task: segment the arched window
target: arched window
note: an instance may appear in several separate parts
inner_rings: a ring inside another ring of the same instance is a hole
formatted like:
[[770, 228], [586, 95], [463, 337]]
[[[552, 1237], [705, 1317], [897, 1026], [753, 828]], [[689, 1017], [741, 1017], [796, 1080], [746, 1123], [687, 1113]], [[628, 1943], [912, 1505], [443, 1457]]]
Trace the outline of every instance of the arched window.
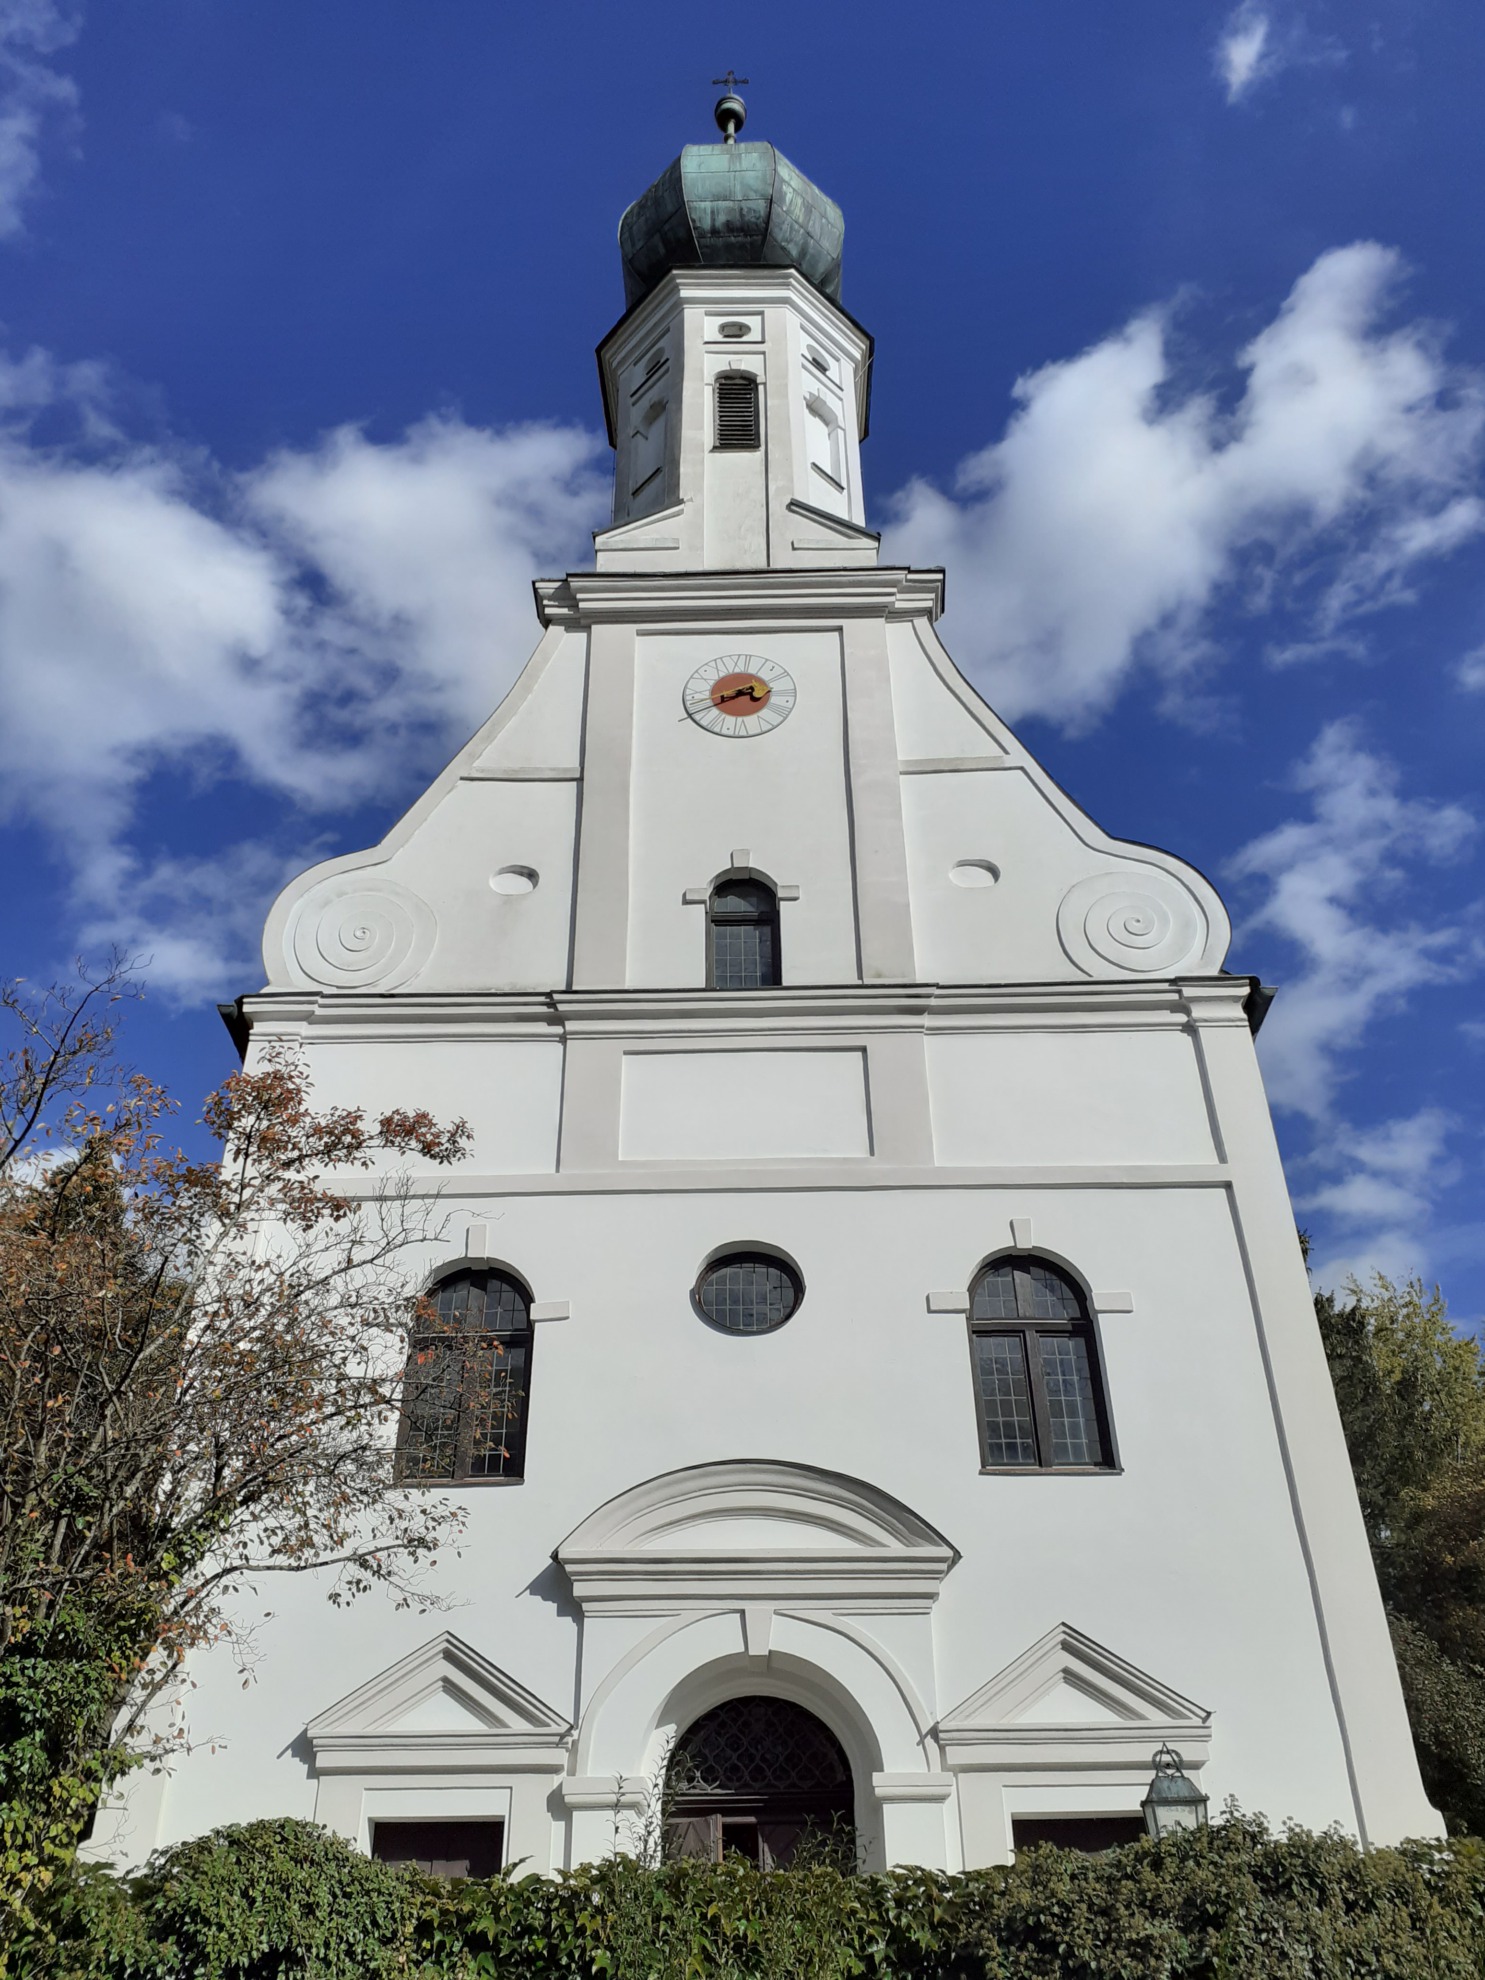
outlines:
[[532, 1334], [527, 1291], [510, 1275], [489, 1267], [466, 1267], [441, 1280], [419, 1302], [405, 1375], [397, 1470], [400, 1478], [411, 1481], [446, 1482], [523, 1477]]
[[724, 371], [715, 379], [715, 424], [714, 445], [717, 450], [757, 449], [761, 442], [758, 380], [749, 374], [737, 371]]
[[738, 877], [719, 880], [712, 892], [708, 908], [707, 985], [713, 988], [733, 990], [780, 986], [781, 980], [778, 903], [774, 890], [764, 881]]
[[985, 1469], [1065, 1470], [1107, 1469], [1112, 1464], [1112, 1449], [1094, 1327], [1084, 1296], [1071, 1277], [1041, 1258], [1021, 1255], [998, 1258], [979, 1275], [972, 1290], [970, 1313], [983, 1462]]
[[660, 473], [665, 463], [665, 455], [667, 402], [664, 397], [657, 397], [636, 409], [630, 440], [630, 474], [631, 494], [636, 495]]
[[808, 457], [813, 469], [831, 483], [837, 491], [843, 491], [845, 479], [844, 430], [838, 413], [825, 396], [819, 392], [809, 394], [806, 399]]

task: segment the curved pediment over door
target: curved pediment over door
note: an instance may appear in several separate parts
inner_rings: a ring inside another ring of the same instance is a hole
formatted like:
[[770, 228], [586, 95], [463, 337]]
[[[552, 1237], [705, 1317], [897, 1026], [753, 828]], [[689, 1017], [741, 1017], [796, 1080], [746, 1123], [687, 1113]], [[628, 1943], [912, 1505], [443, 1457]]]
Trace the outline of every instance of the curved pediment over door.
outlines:
[[926, 1611], [959, 1554], [945, 1537], [901, 1502], [866, 1481], [819, 1469], [765, 1460], [731, 1460], [662, 1474], [636, 1485], [595, 1510], [555, 1550], [584, 1612], [634, 1613], [751, 1603], [838, 1607], [862, 1602], [910, 1611]]

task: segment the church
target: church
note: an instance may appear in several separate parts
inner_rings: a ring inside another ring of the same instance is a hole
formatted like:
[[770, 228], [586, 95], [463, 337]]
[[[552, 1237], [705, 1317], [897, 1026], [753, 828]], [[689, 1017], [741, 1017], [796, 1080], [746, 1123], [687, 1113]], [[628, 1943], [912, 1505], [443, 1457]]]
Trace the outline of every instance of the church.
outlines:
[[278, 1040], [304, 1051], [321, 1102], [467, 1117], [473, 1146], [461, 1166], [411, 1178], [439, 1214], [418, 1281], [439, 1328], [413, 1344], [395, 1463], [401, 1480], [468, 1507], [463, 1554], [441, 1567], [451, 1606], [423, 1616], [372, 1595], [345, 1610], [289, 1577], [248, 1688], [225, 1657], [198, 1657], [184, 1706], [190, 1745], [165, 1776], [133, 1775], [91, 1847], [120, 1864], [227, 1821], [311, 1817], [372, 1854], [450, 1874], [563, 1870], [658, 1833], [673, 1852], [784, 1865], [820, 1838], [866, 1868], [987, 1866], [1038, 1839], [1097, 1849], [1143, 1833], [1164, 1791], [1191, 1821], [1225, 1802], [1380, 1844], [1442, 1830], [1423, 1792], [1254, 1049], [1267, 993], [1224, 967], [1230, 923], [1212, 883], [1174, 854], [1107, 836], [959, 674], [937, 635], [944, 574], [883, 564], [862, 496], [874, 342], [842, 304], [842, 212], [771, 144], [741, 140], [742, 100], [718, 103], [719, 142], [688, 146], [620, 221], [625, 312], [597, 349], [615, 498], [589, 568], [536, 583], [537, 647], [498, 708], [380, 845], [312, 867], [277, 899], [264, 930], [265, 988], [241, 1001], [248, 1066]]

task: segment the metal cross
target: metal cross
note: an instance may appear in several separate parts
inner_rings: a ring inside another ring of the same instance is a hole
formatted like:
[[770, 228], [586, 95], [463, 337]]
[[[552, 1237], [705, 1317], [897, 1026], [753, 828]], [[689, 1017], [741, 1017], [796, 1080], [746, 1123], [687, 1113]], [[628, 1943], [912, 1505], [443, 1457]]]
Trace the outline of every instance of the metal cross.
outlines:
[[750, 86], [749, 78], [737, 78], [730, 67], [725, 77], [713, 79], [713, 86], [725, 88], [730, 92], [741, 86]]

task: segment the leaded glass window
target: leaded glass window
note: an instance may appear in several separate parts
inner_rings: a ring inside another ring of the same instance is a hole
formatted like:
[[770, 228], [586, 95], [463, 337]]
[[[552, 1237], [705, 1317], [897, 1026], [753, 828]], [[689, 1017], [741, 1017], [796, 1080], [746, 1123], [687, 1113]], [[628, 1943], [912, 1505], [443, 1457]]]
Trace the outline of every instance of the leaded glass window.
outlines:
[[999, 1258], [982, 1273], [973, 1288], [970, 1313], [983, 1465], [993, 1469], [1106, 1469], [1112, 1464], [1111, 1443], [1092, 1318], [1082, 1292], [1070, 1277], [1046, 1261], [1028, 1255]]
[[729, 878], [718, 882], [712, 892], [708, 913], [708, 986], [713, 988], [735, 990], [777, 987], [781, 983], [778, 908], [775, 891], [763, 881], [750, 878]]
[[762, 1334], [783, 1325], [793, 1315], [802, 1294], [802, 1285], [791, 1268], [772, 1255], [734, 1251], [714, 1260], [702, 1273], [696, 1292], [697, 1302], [705, 1316], [722, 1331], [740, 1334]]
[[419, 1300], [405, 1375], [397, 1471], [407, 1481], [450, 1482], [523, 1476], [532, 1335], [528, 1296], [515, 1278], [491, 1267], [466, 1268], [441, 1281]]

